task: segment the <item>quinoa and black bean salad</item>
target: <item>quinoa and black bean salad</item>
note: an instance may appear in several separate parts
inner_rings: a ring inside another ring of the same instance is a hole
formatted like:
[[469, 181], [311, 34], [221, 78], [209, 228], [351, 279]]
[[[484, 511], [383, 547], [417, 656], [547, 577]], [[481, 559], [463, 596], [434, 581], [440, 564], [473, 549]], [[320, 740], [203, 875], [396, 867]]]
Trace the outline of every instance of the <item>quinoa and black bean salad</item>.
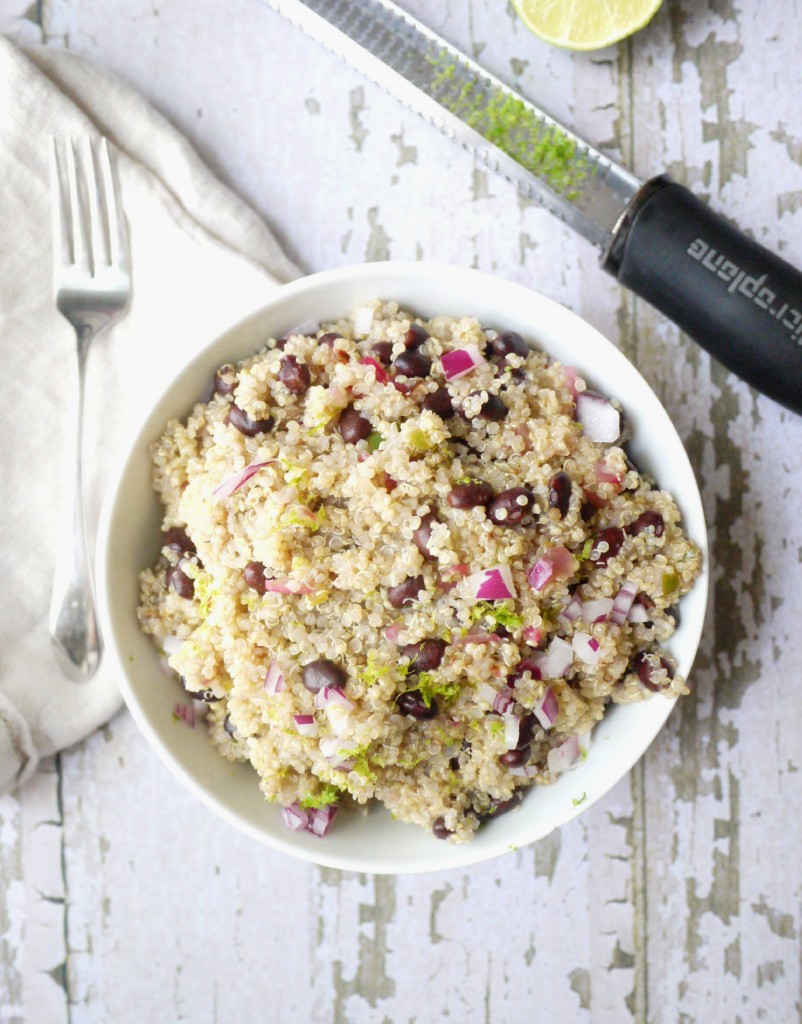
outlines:
[[287, 827], [325, 836], [338, 809], [380, 800], [399, 820], [419, 824], [440, 839], [465, 843], [483, 823], [516, 807], [529, 786], [548, 783], [586, 756], [591, 731], [608, 705], [689, 692], [662, 645], [675, 630], [677, 603], [701, 572], [699, 548], [683, 534], [675, 501], [638, 470], [625, 451], [624, 418], [616, 403], [588, 389], [576, 371], [531, 348], [520, 334], [465, 317], [416, 318], [393, 302], [374, 301], [341, 320], [271, 339], [258, 354], [216, 372], [211, 400], [197, 404], [187, 422], [171, 421], [152, 449], [155, 487], [165, 506], [161, 555], [141, 577], [141, 621], [205, 717], [213, 745], [228, 759], [251, 762], [267, 800], [278, 805]]

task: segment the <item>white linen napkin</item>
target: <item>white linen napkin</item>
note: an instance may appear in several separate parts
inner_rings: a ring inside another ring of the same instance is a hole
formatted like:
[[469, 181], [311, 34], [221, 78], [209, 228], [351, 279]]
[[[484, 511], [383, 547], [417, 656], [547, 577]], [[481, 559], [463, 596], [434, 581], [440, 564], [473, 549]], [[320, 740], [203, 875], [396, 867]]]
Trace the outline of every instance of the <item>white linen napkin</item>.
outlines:
[[91, 683], [72, 683], [59, 672], [48, 635], [47, 618], [61, 503], [62, 466], [75, 371], [74, 334], [53, 304], [50, 196], [47, 155], [47, 136], [105, 135], [114, 143], [125, 214], [129, 225], [134, 295], [128, 315], [95, 342], [89, 357], [84, 453], [88, 527], [93, 538], [103, 484], [120, 450], [120, 444], [151, 401], [192, 354], [221, 331], [263, 304], [279, 283], [299, 275], [257, 214], [215, 179], [186, 141], [132, 89], [65, 51], [41, 48], [21, 52], [0, 36], [0, 362], [0, 482], [3, 573], [0, 624], [0, 793], [27, 779], [41, 758], [76, 743], [106, 721], [121, 704], [116, 681], [103, 665]]

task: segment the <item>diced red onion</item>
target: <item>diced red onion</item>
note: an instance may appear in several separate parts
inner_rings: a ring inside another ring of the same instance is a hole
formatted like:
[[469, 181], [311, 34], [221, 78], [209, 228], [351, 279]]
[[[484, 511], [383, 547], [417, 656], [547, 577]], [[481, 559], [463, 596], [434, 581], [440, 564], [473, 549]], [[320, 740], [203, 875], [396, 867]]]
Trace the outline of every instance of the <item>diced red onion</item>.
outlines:
[[578, 393], [576, 400], [576, 412], [577, 420], [583, 427], [585, 437], [592, 442], [607, 443], [613, 443], [619, 438], [621, 430], [619, 413], [606, 398], [590, 391]]
[[565, 676], [573, 662], [573, 651], [571, 645], [561, 638], [555, 636], [546, 652], [535, 652], [527, 657], [526, 663], [534, 678], [541, 679], [556, 679]]
[[555, 723], [557, 719], [559, 711], [559, 707], [557, 699], [551, 687], [547, 687], [543, 695], [534, 707], [533, 711], [540, 725], [545, 729], [551, 728]]
[[500, 565], [474, 574], [468, 578], [469, 590], [474, 599], [491, 601], [515, 598], [516, 594], [510, 568], [506, 565]]
[[463, 347], [444, 353], [441, 357], [441, 362], [445, 378], [449, 381], [458, 379], [468, 374], [485, 362], [484, 358], [476, 345], [470, 344]]
[[550, 751], [547, 761], [548, 769], [556, 775], [573, 767], [581, 760], [584, 752], [580, 737], [575, 735], [567, 738], [564, 743]]
[[394, 623], [384, 629], [384, 635], [386, 639], [392, 643], [397, 643], [400, 636], [406, 628], [406, 623]]
[[522, 631], [522, 637], [525, 642], [533, 647], [537, 647], [541, 642], [543, 638], [543, 631], [536, 627], [528, 627]]
[[558, 618], [568, 625], [581, 615], [582, 600], [575, 594], [559, 614]]
[[374, 314], [373, 308], [368, 306], [356, 308], [354, 315], [353, 326], [354, 333], [358, 335], [367, 335], [370, 331], [373, 322]]
[[566, 578], [572, 575], [578, 567], [578, 563], [573, 555], [568, 549], [561, 545], [553, 546], [545, 555], [550, 560], [554, 567], [554, 573], [559, 578]]
[[644, 605], [639, 602], [633, 602], [628, 614], [628, 621], [635, 623], [644, 623], [650, 620], [648, 609]]
[[297, 803], [293, 803], [292, 805], [281, 808], [281, 816], [284, 823], [291, 831], [298, 831], [305, 830], [308, 826], [309, 816], [306, 810]]
[[612, 610], [614, 602], [609, 598], [599, 598], [583, 602], [581, 609], [581, 616], [584, 622], [591, 624], [603, 622], [607, 620]]
[[334, 757], [343, 747], [342, 739], [335, 736], [328, 736], [320, 739], [319, 743], [319, 747], [322, 755], [327, 759]]
[[298, 733], [303, 736], [312, 736], [317, 735], [318, 728], [314, 716], [305, 714], [303, 715], [294, 715], [293, 718]]
[[599, 460], [594, 467], [596, 479], [601, 483], [613, 483], [619, 490], [622, 483], [622, 478], [609, 467], [604, 460]]
[[309, 822], [307, 826], [307, 830], [316, 836], [323, 839], [330, 829], [338, 809], [337, 804], [330, 804], [321, 808], [312, 808], [309, 812]]
[[477, 689], [477, 696], [487, 703], [492, 707], [498, 695], [498, 691], [487, 683], [482, 683]]
[[295, 580], [287, 579], [274, 579], [265, 581], [265, 591], [288, 595], [306, 595], [315, 593], [314, 588], [304, 583]]
[[619, 590], [614, 600], [610, 616], [613, 622], [619, 625], [623, 625], [632, 608], [637, 592], [631, 584], [625, 582]]
[[237, 490], [261, 469], [276, 462], [275, 458], [265, 461], [251, 464], [245, 467], [226, 480], [212, 491], [213, 498], [218, 501], [229, 496]]
[[514, 693], [510, 687], [505, 686], [500, 692], [496, 693], [493, 702], [493, 710], [502, 715], [507, 715], [514, 704]]
[[536, 766], [527, 764], [508, 769], [508, 773], [513, 776], [530, 778], [536, 776], [539, 770]]
[[348, 734], [351, 730], [351, 720], [348, 708], [338, 704], [331, 703], [326, 707], [325, 711], [331, 730], [337, 737], [342, 737]]
[[545, 558], [541, 557], [534, 563], [527, 576], [527, 581], [532, 588], [537, 591], [541, 591], [551, 579], [554, 574], [554, 567], [552, 563]]
[[186, 704], [182, 702], [178, 702], [174, 705], [173, 712], [176, 719], [183, 721], [189, 728], [195, 729], [195, 709], [193, 704]]
[[564, 579], [572, 575], [578, 567], [577, 561], [568, 549], [560, 544], [549, 549], [537, 560], [527, 576], [528, 583], [537, 591], [541, 591], [552, 578]]
[[274, 696], [285, 689], [285, 678], [280, 668], [276, 662], [271, 662], [266, 675], [264, 683], [264, 687], [265, 693], [269, 696]]
[[388, 374], [384, 367], [375, 359], [372, 357], [365, 357], [360, 361], [365, 365], [370, 366], [374, 369], [377, 383], [386, 384], [390, 379]]
[[507, 750], [515, 749], [518, 743], [520, 732], [520, 716], [513, 714], [506, 714], [504, 717], [504, 737]]
[[599, 642], [593, 637], [586, 633], [575, 633], [572, 639], [572, 644], [573, 650], [577, 657], [585, 664], [592, 666], [597, 665], [600, 659], [599, 651], [600, 647]]
[[578, 393], [576, 387], [576, 383], [579, 378], [579, 374], [575, 367], [568, 366], [563, 366], [563, 371], [565, 375], [567, 383], [573, 399], [576, 403]]
[[337, 705], [349, 710], [354, 707], [353, 703], [348, 699], [340, 686], [323, 686], [315, 696], [314, 704], [317, 709], [323, 709], [330, 705]]

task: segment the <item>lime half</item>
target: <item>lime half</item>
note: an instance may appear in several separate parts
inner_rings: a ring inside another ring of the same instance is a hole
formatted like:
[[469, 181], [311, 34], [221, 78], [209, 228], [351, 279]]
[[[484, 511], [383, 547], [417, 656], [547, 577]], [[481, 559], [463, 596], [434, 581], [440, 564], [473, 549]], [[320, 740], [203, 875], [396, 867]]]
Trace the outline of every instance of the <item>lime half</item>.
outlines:
[[514, 0], [515, 7], [528, 29], [548, 43], [573, 50], [593, 50], [615, 43], [642, 28], [649, 22], [661, 5], [662, 0]]

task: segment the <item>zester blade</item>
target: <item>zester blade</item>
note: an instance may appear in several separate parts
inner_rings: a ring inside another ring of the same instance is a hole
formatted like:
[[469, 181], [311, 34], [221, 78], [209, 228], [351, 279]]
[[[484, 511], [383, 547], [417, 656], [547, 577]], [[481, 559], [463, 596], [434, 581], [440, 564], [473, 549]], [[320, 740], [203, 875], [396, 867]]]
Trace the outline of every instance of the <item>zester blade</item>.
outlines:
[[536, 200], [603, 251], [608, 247], [616, 224], [643, 182], [606, 157], [388, 0], [266, 0], [272, 7], [478, 157], [483, 163], [512, 182], [526, 196]]

